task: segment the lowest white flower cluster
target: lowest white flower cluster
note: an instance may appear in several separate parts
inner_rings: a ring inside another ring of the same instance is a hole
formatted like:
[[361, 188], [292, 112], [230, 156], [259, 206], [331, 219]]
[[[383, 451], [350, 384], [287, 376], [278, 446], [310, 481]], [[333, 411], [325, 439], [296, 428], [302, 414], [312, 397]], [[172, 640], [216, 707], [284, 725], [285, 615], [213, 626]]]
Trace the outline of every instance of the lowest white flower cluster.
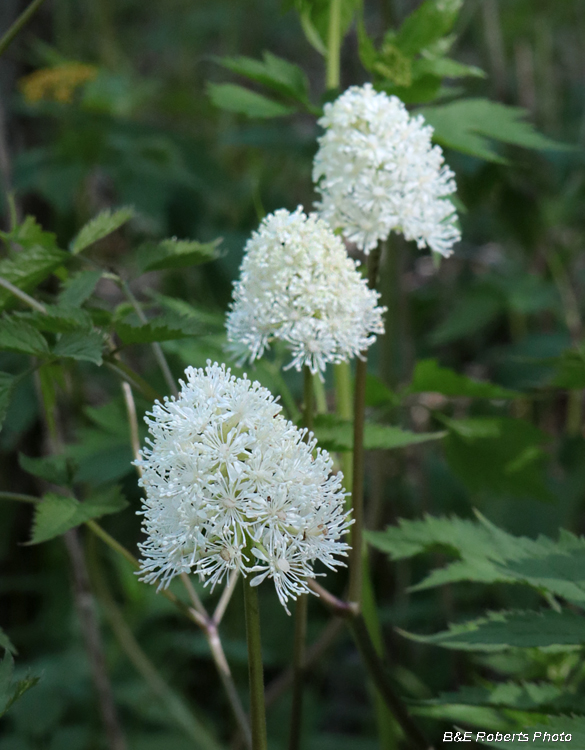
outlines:
[[324, 371], [327, 364], [347, 361], [369, 347], [384, 330], [382, 316], [386, 308], [377, 306], [379, 294], [369, 288], [359, 272], [355, 261], [349, 258], [341, 238], [337, 237], [323, 220], [314, 215], [305, 215], [300, 206], [294, 213], [281, 209], [266, 217], [246, 245], [240, 278], [235, 284], [233, 304], [227, 318], [227, 333], [236, 350], [251, 361], [260, 357], [274, 339], [283, 340], [292, 351], [293, 358], [288, 366], [299, 370], [306, 364], [313, 373]]
[[351, 523], [344, 509], [342, 474], [331, 475], [332, 462], [327, 452], [316, 448], [315, 439], [304, 442], [305, 434], [280, 414], [281, 408], [267, 389], [245, 378], [237, 379], [222, 365], [208, 363], [205, 370], [188, 368], [178, 398], [165, 398], [164, 403], [156, 402], [146, 419], [151, 435], [136, 464], [142, 468], [141, 486], [145, 489], [143, 528], [149, 538], [141, 545], [143, 580], [150, 582], [160, 579], [159, 587], [166, 587], [174, 576], [193, 571], [213, 587], [230, 571], [240, 571], [245, 575], [254, 573], [253, 586], [271, 577], [282, 605], [308, 591], [306, 580], [315, 577], [313, 566], [317, 559], [332, 569], [341, 564], [334, 556], [345, 555], [348, 547], [341, 539]]
[[332, 103], [325, 104], [324, 115], [318, 122], [326, 131], [319, 139], [319, 148], [314, 161], [313, 178], [322, 197], [317, 209], [334, 229], [341, 229], [345, 238], [367, 253], [388, 236], [392, 230], [403, 233], [407, 240], [415, 240], [419, 248], [428, 247], [444, 256], [451, 255], [453, 244], [460, 239], [454, 206], [447, 198], [456, 188], [451, 170], [445, 165], [440, 147], [431, 145], [432, 127], [425, 125], [422, 116], [410, 117], [403, 103], [396, 97], [376, 92], [370, 83], [351, 87]]

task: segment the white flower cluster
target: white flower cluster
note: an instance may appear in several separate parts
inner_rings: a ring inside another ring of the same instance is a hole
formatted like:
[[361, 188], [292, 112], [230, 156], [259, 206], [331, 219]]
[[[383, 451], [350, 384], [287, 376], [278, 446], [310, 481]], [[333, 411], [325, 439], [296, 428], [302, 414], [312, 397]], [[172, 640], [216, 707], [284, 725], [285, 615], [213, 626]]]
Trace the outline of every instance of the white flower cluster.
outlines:
[[141, 545], [143, 580], [150, 582], [160, 579], [160, 587], [166, 587], [174, 576], [193, 571], [213, 587], [222, 581], [228, 571], [237, 570], [245, 574], [256, 573], [252, 585], [272, 577], [281, 603], [308, 591], [306, 580], [315, 577], [313, 565], [317, 559], [332, 569], [342, 564], [334, 555], [345, 555], [348, 547], [341, 539], [351, 523], [345, 513], [341, 474], [331, 475], [332, 462], [327, 452], [317, 449], [314, 438], [304, 443], [305, 433], [279, 415], [281, 408], [267, 389], [246, 379], [236, 379], [225, 367], [209, 361], [205, 370], [188, 368], [178, 398], [157, 402], [146, 419], [152, 437], [137, 463], [142, 469], [141, 485], [145, 490], [143, 527], [149, 539]]
[[318, 122], [326, 131], [319, 139], [319, 149], [314, 160], [313, 177], [321, 197], [318, 210], [334, 229], [341, 229], [345, 238], [367, 253], [388, 236], [392, 230], [403, 233], [407, 240], [415, 240], [419, 248], [428, 247], [446, 257], [451, 254], [453, 245], [460, 237], [454, 206], [447, 198], [456, 188], [451, 170], [445, 165], [441, 148], [431, 144], [432, 128], [424, 123], [422, 116], [410, 117], [403, 103], [396, 97], [376, 92], [370, 83], [351, 87], [332, 103], [325, 104], [324, 115]]
[[384, 330], [382, 318], [385, 308], [376, 306], [380, 294], [369, 288], [357, 269], [356, 263], [348, 256], [342, 240], [334, 234], [326, 223], [314, 215], [305, 216], [300, 206], [294, 213], [281, 209], [266, 217], [246, 245], [240, 279], [235, 283], [234, 300], [227, 318], [228, 339], [242, 358], [252, 361], [261, 356], [272, 340], [277, 339], [286, 342], [294, 357], [288, 367], [296, 367], [298, 371], [306, 364], [313, 373], [324, 371], [327, 364], [346, 361], [368, 348]]

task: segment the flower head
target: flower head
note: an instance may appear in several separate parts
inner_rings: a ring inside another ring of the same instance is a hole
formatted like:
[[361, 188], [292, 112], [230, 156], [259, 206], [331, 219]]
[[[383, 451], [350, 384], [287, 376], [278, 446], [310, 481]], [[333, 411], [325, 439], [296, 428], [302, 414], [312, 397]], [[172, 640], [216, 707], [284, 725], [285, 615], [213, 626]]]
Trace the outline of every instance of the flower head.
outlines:
[[367, 82], [363, 87], [352, 86], [332, 103], [325, 104], [324, 115], [318, 122], [326, 131], [319, 139], [319, 149], [314, 160], [313, 177], [322, 200], [317, 204], [320, 214], [336, 229], [340, 229], [347, 240], [354, 242], [367, 253], [381, 240], [386, 240], [391, 231], [401, 232], [409, 240], [415, 240], [419, 248], [427, 247], [445, 256], [451, 255], [453, 244], [460, 239], [454, 206], [447, 198], [456, 188], [451, 170], [445, 165], [441, 148], [431, 144], [432, 128], [425, 124], [422, 116], [411, 117], [403, 104], [397, 97], [377, 92]]
[[345, 361], [357, 355], [375, 341], [375, 334], [383, 333], [382, 315], [385, 309], [377, 306], [379, 294], [369, 288], [357, 269], [355, 261], [349, 258], [341, 239], [333, 234], [326, 222], [314, 215], [305, 215], [300, 206], [294, 213], [281, 209], [266, 217], [246, 245], [240, 279], [235, 283], [234, 300], [227, 318], [228, 338], [244, 359], [253, 360], [260, 357], [274, 339], [283, 340], [292, 351], [293, 358], [290, 364], [300, 370], [306, 364], [313, 373], [325, 370], [326, 364]]
[[341, 564], [335, 557], [346, 554], [348, 547], [341, 539], [350, 523], [345, 510], [341, 474], [331, 475], [332, 462], [327, 452], [317, 449], [314, 438], [305, 443], [306, 433], [284, 419], [272, 394], [258, 383], [233, 377], [225, 366], [208, 362], [205, 370], [188, 368], [179, 396], [156, 403], [146, 419], [151, 435], [136, 464], [142, 468], [141, 486], [145, 489], [143, 528], [149, 538], [140, 546], [142, 553], [141, 568], [144, 580], [166, 586], [175, 575], [193, 571], [213, 587], [231, 570], [255, 575], [253, 585], [271, 577], [282, 604], [308, 591], [307, 579], [316, 577], [312, 566], [318, 559], [331, 569]]

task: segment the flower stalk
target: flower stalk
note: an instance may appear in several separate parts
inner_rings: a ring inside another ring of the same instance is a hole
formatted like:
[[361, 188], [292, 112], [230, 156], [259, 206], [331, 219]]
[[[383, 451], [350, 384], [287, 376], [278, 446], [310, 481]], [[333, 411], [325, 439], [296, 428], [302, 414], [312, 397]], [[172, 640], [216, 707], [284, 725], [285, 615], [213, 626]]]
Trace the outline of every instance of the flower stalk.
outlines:
[[268, 750], [267, 739], [265, 708], [264, 682], [261, 646], [260, 617], [257, 587], [252, 586], [250, 577], [245, 577], [244, 582], [244, 593], [245, 615], [248, 655], [248, 664], [250, 695], [250, 711], [252, 738], [252, 750]]

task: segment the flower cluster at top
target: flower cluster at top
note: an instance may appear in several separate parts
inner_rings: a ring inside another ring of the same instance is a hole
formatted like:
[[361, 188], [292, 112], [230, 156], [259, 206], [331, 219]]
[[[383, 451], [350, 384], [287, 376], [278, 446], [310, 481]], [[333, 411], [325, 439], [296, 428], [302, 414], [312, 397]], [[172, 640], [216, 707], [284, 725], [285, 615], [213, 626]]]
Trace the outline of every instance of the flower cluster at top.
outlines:
[[314, 161], [313, 178], [321, 198], [317, 206], [321, 216], [327, 220], [334, 230], [341, 229], [343, 236], [367, 253], [394, 231], [403, 233], [407, 240], [415, 240], [419, 248], [428, 247], [444, 256], [451, 255], [453, 245], [460, 237], [454, 205], [447, 198], [456, 188], [451, 170], [445, 165], [440, 147], [431, 145], [432, 128], [424, 123], [422, 116], [411, 117], [402, 102], [397, 97], [377, 92], [367, 82], [363, 87], [352, 86], [332, 103], [325, 104], [324, 115], [318, 122], [326, 131], [319, 139], [319, 148]]
[[136, 463], [142, 470], [141, 486], [145, 489], [143, 528], [149, 538], [141, 545], [143, 580], [150, 582], [160, 579], [160, 587], [166, 587], [174, 576], [193, 571], [213, 587], [231, 570], [254, 575], [253, 586], [271, 577], [282, 605], [308, 591], [307, 579], [316, 577], [313, 568], [316, 559], [332, 569], [342, 564], [335, 555], [345, 555], [348, 546], [340, 539], [351, 524], [344, 509], [342, 474], [331, 474], [332, 462], [327, 452], [316, 448], [316, 442], [280, 415], [281, 408], [267, 389], [245, 378], [237, 380], [224, 365], [207, 363], [206, 370], [187, 368], [179, 397], [157, 402], [146, 418], [151, 436]]
[[306, 364], [313, 373], [324, 371], [327, 363], [337, 363], [348, 360], [369, 347], [384, 330], [382, 318], [385, 309], [376, 305], [380, 294], [369, 288], [359, 272], [355, 261], [348, 257], [343, 241], [333, 233], [326, 222], [314, 215], [305, 215], [300, 206], [294, 213], [281, 209], [266, 217], [246, 245], [240, 279], [235, 283], [233, 303], [227, 317], [227, 337], [241, 357], [251, 361], [262, 356], [272, 340], [280, 339], [292, 350], [293, 359], [288, 366], [300, 369]]

